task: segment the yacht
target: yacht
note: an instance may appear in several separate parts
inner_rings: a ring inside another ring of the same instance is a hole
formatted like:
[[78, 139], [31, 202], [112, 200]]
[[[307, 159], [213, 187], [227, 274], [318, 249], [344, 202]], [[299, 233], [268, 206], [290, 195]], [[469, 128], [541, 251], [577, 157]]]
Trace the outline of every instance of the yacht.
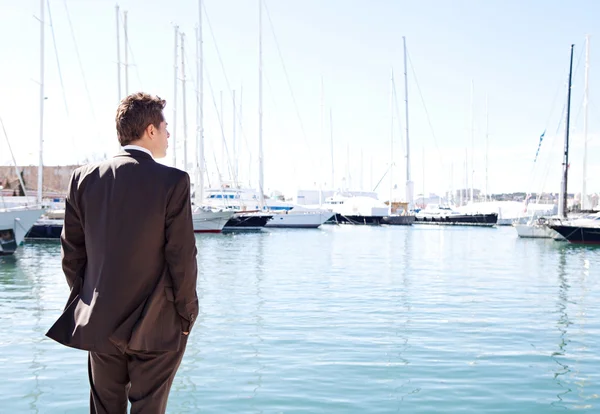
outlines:
[[326, 209], [309, 208], [291, 203], [276, 197], [272, 198], [264, 197], [262, 209], [259, 194], [256, 190], [249, 188], [237, 188], [225, 186], [224, 187], [206, 190], [205, 205], [214, 208], [235, 211], [234, 218], [224, 227], [250, 227], [254, 229], [258, 227], [277, 228], [317, 228], [334, 215]]
[[40, 218], [44, 211], [42, 208], [34, 207], [17, 207], [0, 210], [0, 255], [12, 255], [23, 242], [27, 233], [36, 221]]
[[455, 210], [448, 206], [439, 204], [428, 204], [425, 208], [415, 213], [415, 224], [455, 225], [468, 226], [494, 227], [497, 223], [498, 217], [498, 213], [462, 213]]

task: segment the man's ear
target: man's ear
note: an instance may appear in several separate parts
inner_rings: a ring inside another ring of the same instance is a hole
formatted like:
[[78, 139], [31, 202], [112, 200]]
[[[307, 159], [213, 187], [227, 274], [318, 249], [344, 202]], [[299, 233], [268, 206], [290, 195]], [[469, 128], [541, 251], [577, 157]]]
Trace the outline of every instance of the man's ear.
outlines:
[[145, 131], [148, 135], [149, 137], [153, 138], [155, 133], [156, 133], [156, 129], [152, 123], [150, 123], [147, 127]]

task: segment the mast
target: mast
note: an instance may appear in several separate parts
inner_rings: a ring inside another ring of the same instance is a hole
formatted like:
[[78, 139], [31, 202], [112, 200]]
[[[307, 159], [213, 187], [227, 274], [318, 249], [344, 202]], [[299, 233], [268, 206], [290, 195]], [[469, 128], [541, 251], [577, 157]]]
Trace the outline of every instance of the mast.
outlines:
[[221, 89], [219, 95], [220, 99], [219, 120], [221, 128], [222, 133], [221, 148], [221, 170], [223, 172], [224, 179], [228, 170], [227, 166], [228, 162], [226, 155], [226, 144], [224, 130], [224, 122], [223, 99], [223, 92]]
[[259, 91], [258, 98], [259, 96], [258, 110], [259, 120], [258, 125], [259, 129], [258, 138], [258, 147], [259, 175], [259, 198], [261, 209], [264, 209], [264, 177], [263, 142], [262, 138], [263, 120], [263, 110], [262, 106], [263, 94], [262, 60], [262, 0], [258, 0], [259, 8], [259, 81]]
[[[239, 114], [238, 127], [239, 125], [241, 131], [243, 131], [243, 124], [242, 120], [243, 114], [243, 84], [240, 84], [239, 108]], [[240, 163], [239, 152], [241, 151], [237, 151], [238, 155], [236, 159], [236, 168], [238, 177], [239, 177]], [[248, 179], [250, 180], [251, 175], [250, 174], [250, 170], [249, 172]], [[240, 146], [241, 148], [241, 144], [239, 144]], [[251, 186], [250, 184], [249, 182], [249, 186]], [[241, 179], [240, 182], [241, 184]]]
[[199, 20], [197, 31], [197, 91], [196, 95], [197, 115], [197, 147], [196, 156], [197, 172], [195, 193], [197, 206], [202, 205], [203, 196], [205, 167], [204, 164], [204, 150], [203, 107], [203, 54], [202, 31], [202, 0], [198, 0]]
[[335, 188], [335, 183], [334, 178], [335, 180], [334, 171], [334, 153], [333, 132], [332, 111], [331, 107], [330, 109], [330, 139], [331, 161], [331, 188], [334, 192]]
[[347, 159], [346, 163], [347, 169], [347, 190], [350, 190], [351, 188], [350, 166], [350, 146], [348, 142], [347, 147]]
[[234, 184], [237, 188], [238, 182], [237, 173], [237, 160], [236, 125], [237, 120], [236, 119], [236, 92], [234, 89], [232, 92], [233, 119], [232, 126], [232, 138], [233, 164], [233, 178]]
[[408, 95], [408, 87], [407, 64], [407, 56], [406, 39], [403, 35], [404, 64], [404, 78], [405, 100], [405, 117], [406, 151], [406, 196], [408, 204], [408, 209], [411, 210], [414, 208], [414, 202], [413, 198], [414, 186], [411, 176], [410, 148], [409, 131], [409, 118]]
[[465, 164], [464, 162], [465, 170], [465, 190], [464, 205], [468, 204], [469, 196], [469, 186], [468, 161], [468, 150], [469, 149], [465, 148]]
[[[121, 63], [120, 40], [120, 9], [118, 4], [115, 6], [116, 10], [116, 29], [117, 51], [117, 88], [118, 98], [117, 102], [120, 104], [122, 98], [121, 83]], [[120, 150], [121, 146], [119, 142], [117, 142], [118, 148], [116, 149]]]
[[586, 35], [586, 47], [585, 70], [585, 80], [584, 99], [583, 103], [584, 109], [584, 125], [583, 138], [584, 142], [583, 157], [583, 179], [581, 197], [581, 209], [584, 210], [588, 208], [587, 195], [587, 157], [588, 135], [588, 117], [589, 109], [588, 105], [589, 101], [589, 71], [590, 65], [589, 61], [590, 41], [590, 35]]
[[183, 170], [187, 171], [188, 166], [187, 151], [187, 132], [188, 134], [187, 125], [187, 113], [186, 106], [187, 108], [186, 97], [186, 84], [185, 63], [185, 59], [184, 44], [185, 34], [181, 31], [181, 72], [182, 94], [183, 128]]
[[[250, 153], [246, 160], [248, 162], [247, 167], [247, 177], [248, 187], [252, 187], [252, 157]], [[241, 84], [240, 87], [240, 117], [239, 124], [241, 130], [243, 127], [243, 84]], [[243, 166], [243, 162], [240, 164]]]
[[488, 134], [489, 128], [489, 118], [488, 101], [488, 97], [486, 93], [485, 100], [486, 123], [485, 144], [485, 200], [487, 203], [489, 194], [488, 191], [488, 148], [489, 150], [488, 142], [489, 132]]
[[124, 50], [125, 84], [125, 94], [128, 95], [128, 85], [129, 87], [128, 80], [128, 36], [127, 11], [124, 11], [124, 46]]
[[454, 164], [455, 163], [451, 162], [450, 177], [450, 196], [448, 201], [450, 205], [455, 206], [456, 204], [454, 190]]
[[44, 85], [44, 68], [45, 70], [44, 62], [45, 40], [45, 25], [44, 0], [40, 0], [40, 77], [40, 105], [39, 136], [39, 157], [38, 164], [37, 197], [37, 203], [41, 206], [43, 195], [42, 189], [43, 185], [43, 145], [44, 139], [43, 135], [44, 129], [44, 102], [45, 98]]
[[[459, 191], [460, 191], [459, 196], [459, 206], [462, 206], [463, 204], [463, 191], [466, 191], [461, 188]], [[460, 177], [461, 173], [459, 172], [459, 184], [461, 180]], [[459, 185], [459, 188], [463, 186]], [[458, 170], [460, 171], [460, 169]]]
[[177, 168], [177, 133], [177, 109], [178, 69], [178, 50], [179, 30], [179, 26], [175, 25], [174, 28], [174, 83], [173, 106], [172, 133], [173, 155], [173, 166]]
[[424, 208], [426, 207], [425, 202], [425, 147], [423, 147], [422, 150], [422, 168], [423, 172], [422, 193], [422, 208]]
[[470, 127], [471, 133], [471, 177], [470, 198], [470, 202], [473, 203], [474, 199], [474, 83], [472, 79], [471, 84], [471, 112], [470, 119], [471, 117], [470, 123], [471, 123]]
[[570, 64], [567, 93], [567, 109], [566, 116], [565, 137], [564, 144], [563, 165], [562, 163], [563, 173], [560, 195], [562, 198], [559, 197], [559, 217], [565, 219], [567, 218], [567, 200], [568, 196], [567, 187], [568, 178], [569, 160], [568, 156], [569, 144], [570, 113], [572, 78], [573, 54], [574, 46], [572, 43], [570, 54]]
[[364, 191], [364, 174], [363, 176], [364, 171], [363, 152], [363, 148], [361, 148], [360, 157], [360, 190], [363, 191]]
[[[321, 76], [321, 85], [320, 108], [320, 145], [322, 145], [324, 138], [324, 85], [323, 76]], [[319, 187], [319, 206], [321, 206], [323, 201], [322, 181], [320, 176], [318, 177]], [[317, 170], [320, 171], [320, 168]]]
[[394, 148], [393, 144], [394, 132], [394, 80], [393, 67], [390, 71], [390, 150], [389, 185], [389, 199], [388, 214], [392, 216], [393, 180], [393, 172]]
[[118, 98], [118, 102], [120, 102], [122, 98], [121, 89], [121, 77], [120, 44], [120, 10], [118, 5], [116, 5], [116, 25], [117, 47], [117, 76]]
[[373, 191], [373, 157], [371, 154], [370, 159], [370, 176], [369, 187], [369, 191]]

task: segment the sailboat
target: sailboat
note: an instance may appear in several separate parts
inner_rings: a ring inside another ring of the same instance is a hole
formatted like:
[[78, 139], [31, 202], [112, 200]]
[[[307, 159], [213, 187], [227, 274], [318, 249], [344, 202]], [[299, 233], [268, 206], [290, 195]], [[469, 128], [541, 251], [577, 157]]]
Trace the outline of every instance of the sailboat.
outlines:
[[0, 210], [0, 255], [12, 255], [22, 243], [28, 231], [41, 216], [43, 212], [42, 208], [18, 207], [16, 208]]
[[[563, 166], [563, 175], [561, 191], [562, 198], [559, 204], [559, 219], [547, 224], [551, 229], [559, 234], [570, 243], [587, 244], [600, 244], [600, 213], [591, 214], [580, 217], [574, 220], [567, 220], [566, 211], [567, 204], [566, 202], [568, 171], [569, 162], [568, 159], [569, 139], [568, 132], [569, 119], [567, 114], [567, 132], [565, 138], [565, 148]], [[571, 66], [573, 55], [573, 44], [571, 47]], [[587, 100], [587, 72], [586, 74], [586, 102]], [[585, 170], [584, 172], [584, 197], [585, 195]], [[587, 109], [586, 112], [586, 119], [585, 123], [587, 126]], [[586, 63], [586, 71], [590, 65]], [[569, 103], [570, 101], [570, 87], [569, 89]], [[569, 86], [571, 79], [569, 76]]]
[[203, 108], [203, 53], [202, 30], [202, 0], [198, 0], [199, 12], [199, 26], [197, 32], [197, 75], [198, 83], [197, 104], [197, 137], [196, 166], [195, 170], [193, 222], [195, 232], [211, 232], [248, 231], [261, 230], [272, 216], [258, 211], [248, 211], [247, 206], [240, 202], [239, 191], [236, 184], [232, 186], [222, 182], [220, 188], [208, 189], [205, 196], [204, 181], [205, 168], [204, 149]]
[[[199, 24], [196, 33], [197, 59], [196, 66], [198, 85], [196, 92], [196, 118], [197, 122], [196, 131], [196, 146], [195, 155], [193, 207], [192, 216], [194, 232], [199, 233], [220, 233], [235, 213], [231, 211], [215, 210], [203, 205], [204, 175], [204, 139], [203, 116], [203, 55], [202, 32], [202, 0], [198, 0], [199, 18]], [[182, 60], [184, 59], [183, 44], [182, 40]], [[187, 159], [187, 154], [184, 153], [184, 165]], [[185, 101], [185, 82], [183, 96]], [[177, 76], [177, 68], [174, 75]], [[187, 169], [187, 164], [183, 166]], [[186, 141], [184, 138], [184, 145]]]
[[[411, 214], [397, 214], [394, 210], [394, 202], [392, 201], [393, 189], [393, 165], [394, 153], [393, 151], [394, 107], [395, 87], [393, 73], [392, 71], [391, 78], [391, 101], [390, 105], [391, 113], [391, 130], [390, 134], [392, 151], [391, 150], [390, 173], [390, 185], [389, 208], [389, 214], [382, 219], [382, 224], [393, 225], [412, 225], [415, 220], [415, 216]], [[409, 138], [408, 99], [407, 63], [406, 52], [406, 38], [403, 36], [404, 60], [404, 72], [405, 94], [405, 113], [406, 117], [405, 121], [406, 131], [406, 188], [407, 210], [410, 211], [413, 203], [412, 197], [413, 191], [413, 185], [410, 174], [410, 153]]]
[[571, 103], [572, 75], [574, 45], [572, 43], [570, 54], [570, 62], [567, 93], [567, 102], [565, 131], [564, 148], [562, 166], [563, 172], [560, 192], [559, 197], [558, 214], [558, 218], [552, 218], [548, 219], [544, 218], [533, 220], [525, 224], [513, 224], [519, 237], [526, 238], [552, 238], [561, 239], [565, 236], [560, 232], [554, 231], [558, 229], [553, 224], [553, 220], [567, 220], [567, 186], [568, 180], [569, 158], [570, 107]]
[[[25, 239], [28, 233], [44, 212], [41, 203], [34, 205], [28, 205], [26, 204], [29, 197], [25, 197], [25, 205], [20, 204], [24, 201], [19, 200], [16, 206], [0, 209], [0, 255], [9, 255], [13, 254]], [[19, 184], [25, 194], [25, 186], [23, 181], [19, 175]], [[7, 141], [10, 149], [10, 144], [3, 124], [0, 120]], [[13, 157], [13, 162], [16, 170], [16, 163]]]
[[333, 216], [333, 212], [322, 209], [309, 209], [291, 205], [289, 209], [273, 209], [266, 201], [264, 195], [264, 164], [262, 134], [262, 121], [263, 117], [262, 102], [262, 0], [259, 0], [259, 189], [259, 202], [262, 210], [272, 215], [272, 219], [267, 222], [265, 227], [288, 228], [318, 228]]
[[[0, 255], [12, 255], [22, 243], [27, 233], [38, 219], [42, 216], [44, 209], [40, 207], [42, 206], [43, 152], [43, 130], [44, 108], [44, 43], [45, 31], [44, 10], [44, 0], [40, 0], [40, 5], [40, 113], [40, 140], [38, 174], [37, 206], [23, 206], [5, 209], [0, 210]], [[25, 188], [22, 180], [19, 181], [25, 193]], [[4, 131], [7, 142], [8, 142], [8, 137]]]
[[513, 226], [517, 232], [518, 237], [525, 238], [544, 238], [549, 239], [554, 238], [559, 235], [548, 226], [548, 219], [541, 217], [536, 219], [532, 218], [526, 223], [517, 223], [513, 224]]
[[552, 230], [556, 232], [570, 243], [587, 244], [600, 244], [600, 213], [596, 213], [586, 215], [574, 220], [563, 223], [558, 221], [550, 223], [549, 226]]

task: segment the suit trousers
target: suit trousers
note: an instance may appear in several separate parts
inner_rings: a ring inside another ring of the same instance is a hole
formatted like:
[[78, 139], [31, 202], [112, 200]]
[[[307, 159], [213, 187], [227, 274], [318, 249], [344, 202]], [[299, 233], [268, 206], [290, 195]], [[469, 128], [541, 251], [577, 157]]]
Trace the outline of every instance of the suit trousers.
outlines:
[[131, 402], [131, 414], [162, 414], [166, 412], [167, 401], [172, 383], [184, 354], [188, 336], [184, 336], [179, 351], [161, 352], [128, 352], [118, 355], [89, 352], [88, 363], [88, 371], [91, 390], [90, 395], [90, 414], [127, 414], [127, 401]]

